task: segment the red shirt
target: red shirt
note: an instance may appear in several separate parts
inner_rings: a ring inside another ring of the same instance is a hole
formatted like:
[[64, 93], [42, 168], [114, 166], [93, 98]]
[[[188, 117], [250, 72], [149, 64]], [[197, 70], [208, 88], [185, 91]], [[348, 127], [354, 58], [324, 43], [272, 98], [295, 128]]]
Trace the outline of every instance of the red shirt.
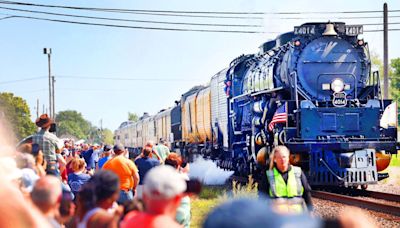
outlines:
[[145, 212], [133, 211], [132, 211], [127, 214], [122, 222], [121, 221], [120, 227], [123, 228], [137, 227], [146, 228], [157, 228], [162, 227], [175, 228], [181, 228], [183, 227], [179, 224], [172, 218], [166, 215], [155, 215], [149, 214]]

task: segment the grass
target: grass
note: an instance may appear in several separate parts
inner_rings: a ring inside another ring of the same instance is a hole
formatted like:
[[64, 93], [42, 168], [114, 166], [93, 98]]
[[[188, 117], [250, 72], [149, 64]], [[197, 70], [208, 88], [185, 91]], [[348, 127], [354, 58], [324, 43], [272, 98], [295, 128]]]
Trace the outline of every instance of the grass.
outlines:
[[227, 186], [203, 186], [202, 192], [200, 194], [196, 199], [192, 200], [191, 207], [191, 211], [192, 215], [191, 220], [191, 227], [194, 228], [202, 227], [203, 222], [207, 215], [212, 209], [226, 201], [231, 198], [250, 197], [257, 197], [257, 185], [251, 177], [249, 177], [249, 184], [243, 185], [235, 181], [232, 182], [232, 191], [228, 191]]
[[202, 227], [202, 226], [204, 219], [209, 212], [216, 206], [223, 202], [222, 196], [226, 194], [226, 188], [222, 186], [204, 186], [198, 198], [194, 199], [191, 204], [191, 227]]

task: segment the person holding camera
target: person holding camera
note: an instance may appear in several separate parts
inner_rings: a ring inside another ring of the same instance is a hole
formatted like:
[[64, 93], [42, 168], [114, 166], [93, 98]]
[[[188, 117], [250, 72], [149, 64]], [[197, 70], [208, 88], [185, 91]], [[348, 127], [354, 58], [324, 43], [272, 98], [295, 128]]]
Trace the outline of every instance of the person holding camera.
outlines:
[[53, 121], [47, 114], [43, 114], [36, 120], [35, 125], [41, 128], [36, 134], [32, 136], [32, 144], [39, 144], [39, 150], [41, 150], [43, 154], [47, 164], [46, 170], [47, 174], [51, 174], [56, 176], [60, 176], [60, 173], [57, 154], [59, 154], [64, 145], [64, 143], [54, 134], [49, 131], [53, 123]]

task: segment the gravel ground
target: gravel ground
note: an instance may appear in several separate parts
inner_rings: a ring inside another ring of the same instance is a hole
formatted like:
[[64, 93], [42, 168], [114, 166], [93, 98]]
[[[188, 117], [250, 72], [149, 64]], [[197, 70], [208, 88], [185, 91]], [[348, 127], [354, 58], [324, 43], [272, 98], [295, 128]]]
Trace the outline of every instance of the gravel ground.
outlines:
[[[349, 207], [345, 205], [325, 200], [313, 198], [313, 202], [315, 210], [314, 211], [315, 215], [324, 218], [329, 218], [331, 219], [336, 217], [344, 210]], [[400, 227], [400, 218], [381, 213], [364, 210], [363, 211], [367, 217], [371, 219], [371, 221], [367, 221], [363, 218], [359, 218], [358, 214], [352, 209], [356, 218], [362, 220], [360, 223], [364, 222], [371, 223], [375, 223], [377, 227]], [[344, 213], [353, 213], [348, 211], [347, 211]], [[364, 227], [361, 223], [359, 227]]]
[[381, 181], [376, 185], [370, 185], [368, 186], [368, 190], [373, 191], [384, 192], [389, 193], [396, 194], [400, 195], [400, 167], [389, 167], [385, 170], [381, 172], [388, 172], [389, 174], [389, 178]]

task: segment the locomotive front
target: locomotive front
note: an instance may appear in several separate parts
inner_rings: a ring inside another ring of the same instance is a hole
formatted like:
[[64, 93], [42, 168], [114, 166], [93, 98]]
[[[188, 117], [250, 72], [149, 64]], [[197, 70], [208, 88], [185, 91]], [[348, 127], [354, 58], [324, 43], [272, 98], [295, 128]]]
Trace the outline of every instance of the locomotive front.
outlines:
[[295, 154], [297, 161], [302, 161], [309, 174], [310, 182], [315, 185], [326, 185], [361, 186], [365, 188], [369, 184], [375, 184], [379, 180], [385, 178], [388, 174], [378, 174], [389, 165], [390, 157], [384, 154], [396, 153], [396, 126], [392, 126], [385, 129], [380, 126], [380, 120], [384, 110], [390, 104], [392, 100], [382, 100], [379, 83], [379, 74], [375, 72], [371, 74], [368, 47], [363, 39], [358, 39], [358, 35], [362, 32], [362, 26], [347, 26], [343, 23], [308, 23], [295, 28], [292, 48], [283, 58], [280, 76], [283, 84], [290, 88], [294, 105], [293, 109], [288, 111], [294, 114], [296, 128], [289, 128], [281, 130], [285, 135], [285, 143]]

